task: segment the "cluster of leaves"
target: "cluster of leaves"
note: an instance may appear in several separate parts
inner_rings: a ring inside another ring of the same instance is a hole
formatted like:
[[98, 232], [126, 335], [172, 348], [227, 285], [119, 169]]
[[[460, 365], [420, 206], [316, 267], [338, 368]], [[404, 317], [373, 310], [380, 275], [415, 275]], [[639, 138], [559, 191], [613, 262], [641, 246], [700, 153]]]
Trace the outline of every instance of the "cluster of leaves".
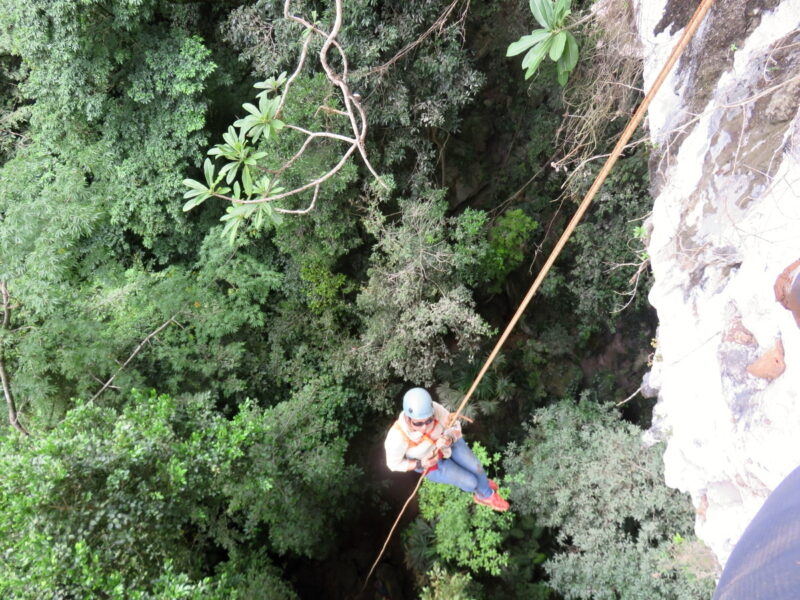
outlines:
[[522, 67], [525, 71], [525, 79], [529, 79], [535, 73], [546, 56], [556, 63], [558, 83], [564, 87], [568, 80], [570, 72], [574, 69], [578, 61], [579, 55], [577, 42], [574, 36], [565, 26], [566, 19], [571, 14], [570, 5], [572, 0], [529, 0], [531, 13], [542, 28], [534, 30], [531, 34], [524, 36], [509, 46], [506, 54], [509, 58], [527, 51], [522, 62]]
[[[292, 96], [281, 106], [287, 78], [267, 76], [294, 70], [299, 49], [297, 29], [282, 19], [283, 2], [190, 3], [161, 0], [87, 0], [83, 2], [13, 1], [0, 16], [0, 86], [9, 101], [0, 105], [0, 124], [27, 137], [1, 140], [0, 279], [8, 284], [14, 305], [11, 328], [0, 331], [1, 356], [35, 437], [30, 443], [9, 437], [0, 442], [3, 514], [0, 519], [4, 595], [43, 595], [178, 598], [292, 598], [271, 562], [280, 555], [292, 570], [307, 556], [322, 560], [343, 540], [336, 524], [359, 513], [363, 498], [353, 496], [354, 468], [345, 461], [349, 439], [365, 435], [367, 406], [385, 408], [406, 381], [433, 382], [455, 358], [470, 367], [441, 379], [462, 393], [476, 371], [472, 357], [515, 296], [515, 269], [524, 261], [540, 225], [550, 221], [561, 178], [532, 172], [552, 154], [552, 138], [563, 109], [552, 77], [541, 77], [529, 86], [508, 72], [504, 51], [519, 31], [523, 8], [474, 1], [393, 63], [394, 54], [428, 31], [450, 1], [349, 2], [339, 40], [349, 57], [350, 81], [361, 93], [370, 119], [369, 153], [392, 190], [377, 192], [351, 160], [327, 182], [313, 212], [282, 217], [278, 210], [304, 209], [312, 194], [253, 204], [229, 201], [267, 199], [312, 180], [341, 160], [343, 144], [335, 139], [315, 140], [290, 168], [277, 173], [307, 138], [294, 122], [315, 131], [346, 131], [348, 124], [325, 76], [309, 64], [292, 80]], [[423, 515], [409, 541], [418, 573], [432, 567], [422, 597], [480, 598], [479, 579], [501, 572], [505, 588], [524, 597], [547, 597], [541, 578], [542, 528], [519, 487], [522, 517], [492, 513], [458, 490], [426, 484], [422, 497]], [[475, 405], [493, 450], [520, 434], [516, 421], [531, 408], [580, 386], [573, 330], [537, 327], [535, 340], [516, 349], [477, 392]], [[565, 284], [552, 286], [559, 308], [580, 303], [582, 324], [605, 317], [606, 303], [586, 301], [581, 290], [612, 292], [591, 261], [602, 259], [587, 228], [561, 281], [579, 281], [574, 297]], [[536, 1], [530, 7], [548, 35], [524, 49], [542, 53], [539, 69], [556, 69], [563, 84], [578, 54], [566, 25], [570, 3]], [[646, 198], [642, 187], [609, 202], [594, 224], [609, 238], [616, 215], [636, 215]], [[332, 5], [296, 0], [293, 10], [329, 27]], [[250, 79], [228, 45], [215, 38], [220, 26], [255, 71]], [[155, 387], [177, 399], [130, 394], [132, 387]], [[114, 374], [113, 384], [91, 405], [72, 400], [91, 397]], [[490, 292], [493, 304], [476, 305], [475, 289]], [[241, 105], [255, 78], [258, 100]], [[223, 139], [202, 160], [209, 139]], [[531, 432], [526, 451], [542, 441]], [[568, 460], [572, 449], [561, 443], [558, 451]], [[644, 178], [630, 170], [629, 187]], [[227, 195], [226, 205], [206, 200]], [[544, 435], [560, 443], [559, 430]]]
[[[373, 204], [367, 225], [378, 240], [369, 271], [369, 280], [359, 296], [358, 303], [365, 326], [358, 352], [363, 369], [373, 377], [393, 373], [409, 381], [430, 382], [436, 366], [447, 360], [453, 352], [448, 346], [449, 336], [455, 337], [456, 347], [466, 351], [475, 348], [477, 342], [490, 331], [488, 325], [475, 313], [470, 292], [462, 282], [462, 270], [474, 265], [478, 261], [470, 251], [459, 253], [459, 249], [469, 248], [470, 244], [463, 233], [454, 244], [454, 223], [446, 214], [446, 203], [441, 190], [430, 190], [424, 197], [401, 201], [402, 217], [399, 223], [389, 222]], [[476, 239], [480, 232], [475, 230], [471, 238]]]
[[522, 264], [528, 254], [530, 246], [529, 242], [532, 236], [539, 228], [539, 223], [530, 217], [521, 209], [510, 209], [503, 213], [496, 221], [489, 230], [489, 247], [485, 257], [481, 262], [481, 266], [485, 274], [483, 279], [491, 284], [488, 290], [495, 293], [499, 291], [510, 273]]
[[[247, 403], [231, 421], [220, 417], [205, 397], [175, 398], [134, 393], [121, 411], [83, 403], [67, 413], [57, 429], [29, 440], [3, 437], [1, 457], [4, 475], [0, 488], [4, 509], [1, 518], [3, 578], [0, 584], [4, 597], [35, 598], [44, 595], [134, 597], [168, 598], [168, 591], [181, 583], [187, 590], [173, 597], [196, 597], [203, 591], [215, 592], [203, 597], [230, 597], [232, 582], [247, 578], [265, 529], [279, 550], [312, 553], [326, 540], [332, 506], [317, 505], [285, 475], [293, 463], [315, 481], [341, 473], [341, 446], [326, 444], [308, 423], [309, 413], [291, 410], [262, 411]], [[277, 597], [290, 597], [289, 588], [277, 577], [266, 556], [257, 559]], [[224, 549], [231, 561], [212, 574], [204, 555], [215, 547]], [[285, 530], [287, 513], [313, 507], [303, 531], [294, 520], [290, 533]], [[285, 435], [291, 437], [297, 448], [284, 452], [274, 444]], [[290, 413], [306, 422], [286, 422]], [[234, 564], [244, 555], [245, 565]]]
[[[474, 503], [472, 497], [454, 486], [435, 484], [425, 480], [419, 492], [420, 515], [410, 531], [408, 539], [418, 547], [409, 547], [409, 557], [419, 557], [412, 566], [418, 570], [427, 571], [426, 561], [434, 559], [476, 572], [484, 571], [494, 575], [499, 575], [503, 567], [508, 563], [509, 557], [502, 549], [503, 540], [511, 525], [512, 517], [510, 513], [499, 513]], [[487, 451], [477, 442], [471, 445], [476, 456], [486, 468], [500, 461], [499, 453], [490, 457]], [[430, 546], [431, 557], [420, 553], [419, 544], [425, 544], [426, 538]]]
[[[640, 314], [648, 309], [645, 291], [649, 284], [649, 273], [638, 273], [644, 259], [641, 255], [641, 241], [635, 237], [635, 225], [647, 214], [651, 200], [648, 187], [647, 151], [639, 149], [631, 155], [620, 160], [598, 195], [586, 220], [577, 227], [566, 253], [569, 261], [568, 274], [562, 267], [543, 291], [550, 297], [559, 297], [561, 302], [567, 301], [577, 318], [580, 338], [587, 339], [594, 333], [614, 330], [622, 310]], [[599, 166], [588, 170], [583, 180], [587, 186]]]
[[471, 578], [469, 574], [457, 572], [453, 573], [447, 572], [440, 564], [436, 563], [430, 569], [427, 574], [429, 580], [429, 584], [421, 589], [420, 600], [476, 600], [470, 588]]
[[[217, 144], [208, 151], [208, 155], [226, 160], [217, 173], [210, 159], [204, 160], [203, 169], [205, 184], [187, 177], [182, 183], [191, 189], [184, 193], [184, 211], [189, 211], [213, 196], [224, 198], [232, 201], [221, 220], [226, 224], [221, 234], [233, 244], [241, 224], [252, 219], [252, 228], [257, 231], [266, 223], [277, 225], [281, 223], [281, 215], [275, 212], [269, 198], [286, 190], [278, 184], [277, 179], [262, 173], [269, 172], [259, 163], [270, 154], [262, 150], [255, 150], [253, 145], [261, 139], [265, 141], [275, 137], [286, 125], [276, 116], [284, 98], [280, 91], [287, 81], [286, 73], [282, 73], [279, 77], [256, 83], [255, 87], [263, 90], [256, 97], [260, 99], [258, 106], [248, 103], [241, 105], [250, 114], [234, 122], [223, 135], [223, 143]], [[250, 202], [257, 198], [259, 203], [242, 203], [241, 201]], [[237, 175], [241, 177], [241, 183], [237, 179]]]
[[663, 485], [662, 450], [659, 446], [645, 447], [641, 441], [641, 431], [635, 426], [622, 422], [614, 411], [599, 405], [596, 400], [584, 397], [579, 403], [565, 401], [536, 412], [524, 442], [510, 448], [505, 462], [514, 508], [521, 513], [534, 515], [538, 524], [557, 530], [560, 550], [544, 564], [550, 576], [549, 584], [559, 593], [569, 598], [692, 599], [710, 596], [714, 580], [698, 578], [690, 569], [682, 569], [671, 559], [675, 535], [691, 538], [693, 512], [687, 498]]

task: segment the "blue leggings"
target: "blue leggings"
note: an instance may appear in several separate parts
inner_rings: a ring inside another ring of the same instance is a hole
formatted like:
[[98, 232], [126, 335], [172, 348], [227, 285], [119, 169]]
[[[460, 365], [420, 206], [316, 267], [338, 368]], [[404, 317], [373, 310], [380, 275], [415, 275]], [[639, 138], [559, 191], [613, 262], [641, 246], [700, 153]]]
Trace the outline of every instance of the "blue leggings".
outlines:
[[453, 485], [467, 492], [474, 492], [480, 497], [489, 497], [493, 492], [488, 483], [488, 479], [482, 466], [462, 437], [451, 446], [452, 452], [451, 458], [439, 460], [437, 469], [427, 474], [427, 478], [434, 482]]

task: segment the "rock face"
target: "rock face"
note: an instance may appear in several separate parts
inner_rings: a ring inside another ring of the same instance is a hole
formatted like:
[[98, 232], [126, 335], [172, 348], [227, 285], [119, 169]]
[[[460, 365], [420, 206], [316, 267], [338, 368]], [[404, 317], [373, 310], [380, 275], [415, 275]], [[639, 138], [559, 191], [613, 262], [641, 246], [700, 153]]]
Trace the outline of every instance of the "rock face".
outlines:
[[[666, 484], [690, 493], [697, 511], [696, 530], [723, 565], [740, 535], [771, 490], [800, 463], [800, 322], [785, 305], [800, 288], [799, 268], [790, 268], [800, 255], [800, 0], [718, 0], [652, 105], [648, 117], [651, 138], [656, 148], [651, 165], [654, 198], [649, 249], [655, 282], [649, 297], [659, 316], [656, 350], [644, 387], [658, 392], [650, 438], [666, 440]], [[679, 0], [638, 0], [638, 24], [646, 55], [645, 86], [648, 90], [698, 2]], [[784, 293], [783, 304], [775, 299], [778, 292]]]

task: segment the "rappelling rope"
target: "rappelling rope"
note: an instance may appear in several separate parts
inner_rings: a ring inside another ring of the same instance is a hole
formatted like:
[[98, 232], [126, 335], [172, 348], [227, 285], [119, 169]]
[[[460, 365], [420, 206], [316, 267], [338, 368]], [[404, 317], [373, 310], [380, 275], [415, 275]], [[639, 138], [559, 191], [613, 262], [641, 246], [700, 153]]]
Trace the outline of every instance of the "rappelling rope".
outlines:
[[[449, 416], [448, 428], [456, 421], [496, 357], [558, 256], [599, 190], [644, 116], [647, 109], [672, 68], [693, 37], [715, 0], [702, 0], [686, 27], [683, 34], [643, 100], [631, 118], [612, 151], [545, 263], [530, 288], [455, 412]], [[424, 471], [414, 489], [399, 513], [378, 555], [369, 572], [359, 595], [361, 595], [381, 558], [403, 514], [418, 490], [425, 475]]]

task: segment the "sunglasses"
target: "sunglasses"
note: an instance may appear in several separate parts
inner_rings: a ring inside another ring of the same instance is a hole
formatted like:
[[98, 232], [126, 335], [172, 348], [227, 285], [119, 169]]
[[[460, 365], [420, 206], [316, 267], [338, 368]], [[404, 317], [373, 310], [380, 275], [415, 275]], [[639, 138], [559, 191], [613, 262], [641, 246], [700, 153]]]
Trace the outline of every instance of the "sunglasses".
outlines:
[[423, 421], [417, 421], [411, 420], [411, 424], [416, 427], [420, 427], [425, 426], [433, 422], [434, 418], [432, 415], [431, 417], [430, 417]]

